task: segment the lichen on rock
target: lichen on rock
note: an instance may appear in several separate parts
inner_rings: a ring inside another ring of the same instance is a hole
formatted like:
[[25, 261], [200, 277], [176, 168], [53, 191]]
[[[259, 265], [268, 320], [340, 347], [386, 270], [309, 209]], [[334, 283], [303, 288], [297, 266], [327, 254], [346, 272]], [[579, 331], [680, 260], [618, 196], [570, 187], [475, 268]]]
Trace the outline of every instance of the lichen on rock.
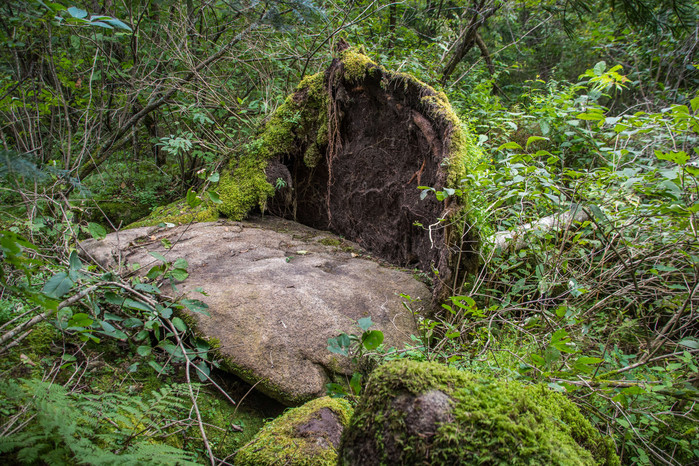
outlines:
[[524, 385], [518, 382], [497, 380], [434, 363], [421, 363], [405, 360], [388, 363], [374, 371], [350, 424], [343, 436], [340, 464], [351, 465], [400, 464], [421, 464], [426, 457], [432, 465], [470, 464], [509, 464], [619, 465], [619, 460], [610, 441], [597, 432], [568, 399], [542, 385]]
[[324, 397], [311, 401], [300, 407], [288, 410], [284, 415], [270, 422], [246, 445], [237, 452], [235, 459], [235, 465], [268, 466], [281, 464], [295, 466], [321, 466], [337, 464], [337, 451], [343, 429], [347, 426], [352, 415], [352, 408], [346, 400]]

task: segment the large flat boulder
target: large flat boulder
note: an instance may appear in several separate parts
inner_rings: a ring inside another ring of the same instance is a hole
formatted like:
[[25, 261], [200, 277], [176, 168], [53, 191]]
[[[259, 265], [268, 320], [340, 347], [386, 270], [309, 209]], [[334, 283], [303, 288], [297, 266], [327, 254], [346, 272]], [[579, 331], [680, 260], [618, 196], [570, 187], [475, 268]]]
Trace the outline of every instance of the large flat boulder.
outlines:
[[[352, 373], [349, 364], [327, 350], [327, 340], [342, 332], [361, 333], [355, 324], [358, 319], [370, 316], [377, 329], [385, 332], [385, 347], [401, 347], [416, 330], [413, 316], [403, 308], [401, 293], [430, 302], [431, 291], [408, 272], [384, 266], [369, 258], [355, 245], [329, 233], [319, 231], [294, 222], [269, 217], [246, 222], [222, 221], [187, 225], [171, 228], [142, 227], [111, 234], [101, 241], [88, 240], [81, 243], [82, 251], [107, 268], [127, 267], [137, 262], [145, 272], [154, 265], [154, 258], [149, 253], [155, 251], [172, 261], [183, 257], [189, 264], [189, 277], [177, 286], [178, 290], [209, 305], [210, 316], [192, 313], [198, 332], [206, 338], [217, 340], [228, 369], [273, 398], [292, 406], [325, 394], [325, 385], [338, 375]], [[162, 239], [167, 239], [173, 246], [169, 249], [163, 248]], [[199, 286], [205, 290], [206, 296], [195, 291]]]

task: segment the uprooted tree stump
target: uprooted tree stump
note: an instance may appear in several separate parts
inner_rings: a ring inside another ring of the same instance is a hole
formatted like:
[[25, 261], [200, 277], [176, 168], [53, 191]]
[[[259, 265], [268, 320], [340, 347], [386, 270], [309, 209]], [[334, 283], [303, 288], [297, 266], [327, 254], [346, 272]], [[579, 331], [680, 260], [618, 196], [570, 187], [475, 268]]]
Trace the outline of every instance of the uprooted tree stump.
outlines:
[[419, 185], [441, 190], [461, 187], [476, 152], [444, 94], [406, 74], [390, 72], [372, 62], [368, 57], [345, 47], [325, 72], [307, 77], [272, 116], [263, 133], [246, 154], [232, 160], [229, 173], [222, 178], [220, 188], [223, 215], [241, 219], [257, 202], [269, 211], [318, 229], [327, 229], [355, 241], [377, 256], [399, 266], [438, 272], [435, 284], [435, 298], [444, 298], [477, 262], [477, 236], [467, 209], [467, 188], [463, 196], [451, 196], [439, 202], [434, 195], [424, 196]]
[[[271, 117], [259, 137], [241, 154], [235, 155], [221, 177], [218, 189], [222, 204], [203, 203], [194, 213], [177, 202], [133, 226], [153, 224], [163, 221], [177, 223], [197, 219], [206, 220], [221, 214], [234, 220], [241, 220], [256, 207], [315, 228], [334, 232], [354, 241], [378, 257], [399, 266], [435, 273], [434, 299], [438, 301], [447, 297], [477, 265], [477, 236], [469, 210], [468, 189], [464, 180], [478, 152], [464, 132], [445, 95], [407, 74], [390, 72], [372, 62], [368, 57], [341, 44], [339, 55], [325, 72], [306, 77]], [[428, 195], [419, 186], [429, 187], [444, 193], [464, 193], [438, 200], [433, 193]]]

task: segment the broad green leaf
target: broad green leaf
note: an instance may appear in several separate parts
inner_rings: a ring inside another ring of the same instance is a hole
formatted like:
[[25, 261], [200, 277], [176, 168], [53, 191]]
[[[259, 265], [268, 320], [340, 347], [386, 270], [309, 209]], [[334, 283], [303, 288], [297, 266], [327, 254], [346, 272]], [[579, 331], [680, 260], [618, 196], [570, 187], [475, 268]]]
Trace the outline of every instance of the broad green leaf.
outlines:
[[367, 331], [373, 324], [371, 317], [364, 317], [366, 318], [359, 319], [357, 323], [358, 323], [358, 325], [362, 330], [363, 331]]
[[341, 333], [337, 338], [338, 341], [340, 345], [347, 348], [351, 345], [351, 341], [350, 336], [345, 333]]
[[552, 335], [550, 346], [562, 352], [569, 353], [576, 353], [575, 345], [571, 341], [566, 330], [564, 329], [560, 329]]
[[123, 29], [132, 32], [132, 31], [131, 27], [130, 27], [118, 19], [114, 18], [110, 18], [101, 20], [110, 25], [119, 29]]
[[378, 330], [372, 330], [364, 333], [362, 337], [362, 343], [365, 349], [370, 351], [375, 349], [379, 347], [383, 343], [384, 337], [384, 333]]
[[110, 333], [114, 332], [116, 330], [114, 326], [109, 323], [105, 321], [99, 321], [100, 324], [105, 331], [105, 332]]
[[597, 364], [603, 361], [602, 359], [596, 357], [592, 357], [580, 356], [576, 361], [576, 365], [577, 363], [582, 364]]
[[105, 291], [104, 297], [105, 301], [109, 303], [120, 307], [123, 303], [125, 299], [125, 298], [111, 291], [107, 291], [106, 293]]
[[[143, 321], [140, 319], [134, 317], [130, 317], [122, 322], [122, 326], [126, 328], [137, 328], [143, 326]], [[147, 331], [145, 335], [147, 336]], [[139, 332], [139, 336], [141, 335]]]
[[98, 224], [90, 222], [87, 227], [90, 234], [95, 240], [103, 240], [106, 236], [106, 232], [105, 228]]
[[330, 338], [326, 341], [328, 342], [327, 350], [333, 353], [338, 354], [345, 356], [348, 356], [348, 352], [345, 346], [341, 344], [339, 337], [337, 338]]
[[678, 342], [678, 345], [684, 346], [691, 349], [699, 349], [699, 342], [697, 339], [691, 338], [686, 338]]
[[72, 251], [69, 257], [69, 264], [70, 270], [76, 271], [82, 269], [83, 265], [76, 251]]
[[690, 158], [688, 154], [684, 151], [675, 152], [673, 151], [665, 153], [658, 150], [653, 151], [659, 160], [667, 160], [675, 163], [679, 165], [683, 165], [687, 163]]
[[696, 113], [699, 108], [699, 93], [696, 97], [690, 100], [690, 104], [692, 109], [692, 111]]
[[559, 205], [561, 202], [561, 200], [559, 196], [554, 195], [547, 193], [543, 193], [544, 196], [551, 200], [554, 204]]
[[580, 113], [575, 117], [581, 120], [596, 121], [603, 120], [605, 116], [601, 113], [585, 112], [587, 113]]
[[222, 202], [220, 199], [219, 195], [215, 192], [211, 191], [207, 191], [207, 194], [211, 201], [215, 204], [221, 204]]
[[109, 332], [107, 335], [112, 338], [117, 339], [121, 341], [125, 341], [128, 340], [129, 336], [125, 333], [117, 329], [116, 328], [114, 332]]
[[150, 279], [154, 279], [160, 276], [166, 269], [167, 268], [164, 265], [160, 266], [155, 266], [150, 269], [146, 275], [146, 278]]
[[530, 357], [532, 361], [536, 366], [541, 367], [545, 364], [545, 362], [544, 358], [539, 355], [535, 354], [531, 354]]
[[52, 298], [60, 298], [70, 291], [73, 285], [73, 282], [65, 272], [59, 272], [46, 282], [43, 288], [43, 293]]
[[523, 150], [522, 146], [515, 142], [511, 141], [501, 145], [498, 149], [499, 150], [507, 149], [514, 150]]
[[173, 264], [173, 267], [177, 269], [182, 269], [186, 270], [187, 269], [189, 264], [188, 263], [184, 258], [177, 258]]
[[219, 173], [217, 172], [213, 172], [207, 179], [207, 180], [213, 183], [215, 183], [219, 181], [220, 177]]
[[69, 327], [81, 327], [85, 328], [91, 326], [94, 321], [90, 316], [84, 313], [75, 313], [70, 319], [68, 323]]
[[175, 357], [179, 357], [180, 358], [184, 356], [180, 347], [171, 343], [167, 341], [162, 341], [159, 346], [164, 350], [171, 355]]
[[113, 27], [112, 26], [101, 21], [90, 21], [90, 25], [97, 26], [107, 29], [113, 29]]
[[595, 368], [594, 366], [602, 361], [602, 359], [591, 357], [580, 356], [574, 363], [574, 368], [579, 371], [584, 373], [588, 373], [588, 374], [593, 372]]
[[183, 281], [188, 277], [188, 273], [186, 270], [177, 268], [171, 271], [170, 274], [174, 280], [179, 281], [179, 282]]
[[188, 205], [190, 208], [194, 208], [201, 204], [201, 200], [197, 195], [196, 191], [195, 191], [191, 188], [188, 189], [186, 196], [186, 201]]
[[40, 2], [53, 12], [57, 12], [66, 10], [66, 7], [56, 2]]
[[123, 306], [130, 309], [142, 311], [147, 312], [153, 312], [154, 310], [152, 307], [146, 304], [139, 301], [134, 300], [130, 298], [126, 298], [123, 303]]
[[552, 334], [551, 341], [552, 343], [560, 341], [565, 339], [569, 339], [568, 336], [568, 332], [564, 329], [560, 329], [558, 330]]
[[589, 207], [591, 211], [597, 219], [603, 222], [607, 222], [608, 220], [606, 216], [602, 211], [597, 205], [591, 204]]
[[143, 357], [149, 356], [151, 354], [152, 350], [151, 346], [143, 345], [138, 347], [137, 348], [137, 354]]
[[164, 263], [167, 263], [167, 259], [161, 254], [157, 252], [153, 251], [148, 253], [150, 254], [150, 255], [160, 261]]
[[525, 145], [525, 148], [528, 148], [533, 143], [539, 141], [545, 141], [549, 140], [549, 139], [545, 137], [535, 136], [530, 136], [527, 141]]
[[196, 344], [197, 350], [200, 354], [205, 353], [211, 349], [211, 346], [206, 341], [201, 339], [196, 339]]
[[188, 328], [187, 326], [182, 319], [178, 317], [173, 317], [172, 322], [176, 329], [181, 332], [186, 332]]
[[158, 294], [158, 296], [161, 292], [159, 288], [151, 284], [141, 283], [137, 283], [139, 284], [134, 285], [134, 289], [138, 291], [140, 291], [151, 294]]
[[209, 379], [210, 375], [210, 369], [208, 365], [205, 361], [199, 361], [196, 365], [196, 366], [198, 370], [196, 371], [198, 377], [201, 382], [205, 382]]
[[201, 313], [208, 316], [207, 310], [209, 306], [205, 303], [199, 300], [193, 299], [184, 299], [180, 301], [182, 305], [192, 312]]
[[69, 7], [67, 10], [70, 15], [75, 18], [80, 19], [87, 17], [87, 11], [81, 9], [76, 7]]

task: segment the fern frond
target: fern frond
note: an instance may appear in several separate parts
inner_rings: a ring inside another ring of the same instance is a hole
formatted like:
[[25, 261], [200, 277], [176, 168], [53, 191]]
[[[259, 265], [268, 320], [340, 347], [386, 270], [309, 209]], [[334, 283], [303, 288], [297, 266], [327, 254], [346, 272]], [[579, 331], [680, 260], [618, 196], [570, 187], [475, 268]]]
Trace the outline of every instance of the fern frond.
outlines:
[[[171, 446], [155, 443], [155, 435], [166, 438], [167, 432], [161, 427], [167, 424], [180, 413], [185, 412], [190, 408], [182, 402], [187, 385], [177, 385], [154, 392], [146, 397], [109, 393], [94, 395], [67, 392], [63, 387], [36, 380], [11, 380], [0, 384], [0, 400], [7, 401], [11, 415], [5, 419], [22, 428], [5, 437], [0, 437], [0, 453], [13, 454], [16, 460], [23, 463], [118, 465], [131, 464], [187, 465], [196, 464], [196, 455]], [[120, 450], [110, 451], [118, 446]]]

